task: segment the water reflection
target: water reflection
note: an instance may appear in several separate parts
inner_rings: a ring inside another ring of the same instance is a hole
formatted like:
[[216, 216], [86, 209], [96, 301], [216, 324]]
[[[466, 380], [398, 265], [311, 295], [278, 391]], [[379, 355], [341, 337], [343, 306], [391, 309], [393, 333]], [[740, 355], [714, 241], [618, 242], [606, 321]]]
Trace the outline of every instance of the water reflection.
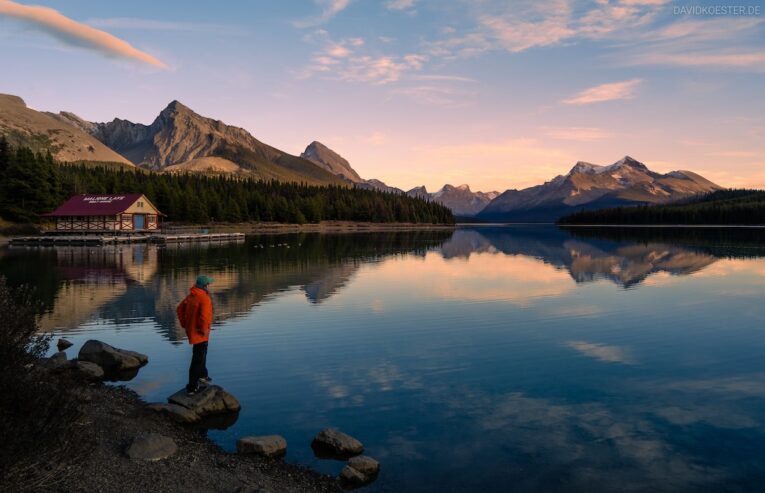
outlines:
[[[175, 320], [174, 308], [200, 271], [216, 279], [214, 292], [217, 324], [248, 313], [253, 307], [279, 293], [299, 288], [310, 303], [321, 304], [345, 287], [361, 266], [405, 254], [413, 258], [431, 255], [431, 263], [412, 265], [412, 274], [419, 270], [421, 280], [427, 279], [433, 269], [449, 269], [455, 282], [429, 286], [446, 298], [514, 300], [523, 303], [527, 298], [558, 295], [570, 289], [557, 272], [566, 272], [577, 284], [606, 279], [624, 288], [634, 287], [657, 273], [682, 276], [700, 272], [722, 258], [765, 255], [759, 230], [638, 230], [573, 228], [569, 231], [557, 228], [526, 226], [462, 228], [452, 232], [421, 232], [350, 235], [328, 235], [312, 234], [252, 237], [244, 244], [208, 245], [180, 245], [163, 248], [145, 245], [93, 247], [60, 247], [44, 249], [14, 249], [0, 253], [0, 272], [18, 285], [31, 279], [47, 308], [41, 319], [42, 330], [73, 329], [92, 319], [111, 320], [120, 325], [140, 319], [151, 319], [168, 339], [178, 342], [185, 336]], [[442, 262], [452, 259], [468, 260], [477, 254], [482, 258], [462, 268]], [[521, 284], [491, 283], [491, 279], [517, 280]], [[583, 314], [589, 307], [570, 308], [568, 314]], [[458, 281], [479, 280], [479, 285]]]
[[215, 277], [216, 329], [209, 359], [217, 380], [240, 399], [243, 411], [231, 429], [210, 432], [211, 437], [230, 449], [238, 436], [280, 433], [292, 444], [287, 458], [336, 475], [343, 463], [316, 460], [308, 445], [318, 429], [335, 425], [362, 439], [370, 455], [382, 460], [383, 471], [371, 491], [756, 491], [765, 479], [765, 304], [765, 245], [760, 231], [708, 230], [564, 230], [548, 227], [469, 227], [447, 232], [347, 235], [296, 235], [248, 238], [245, 244], [207, 246], [26, 249], [0, 250], [0, 270], [14, 284], [33, 283], [47, 305], [43, 327], [70, 330], [75, 346], [91, 336], [149, 354], [151, 361], [130, 384], [148, 400], [162, 400], [182, 385], [189, 352], [174, 321], [174, 309], [199, 271]]
[[12, 285], [32, 282], [47, 307], [40, 323], [43, 330], [72, 330], [91, 319], [110, 320], [118, 324], [129, 324], [141, 319], [151, 319], [168, 339], [179, 342], [186, 335], [175, 319], [175, 306], [185, 296], [199, 273], [203, 272], [215, 279], [214, 294], [215, 320], [217, 324], [248, 313], [252, 308], [275, 294], [295, 288], [302, 290], [309, 302], [319, 304], [329, 298], [345, 285], [362, 264], [398, 254], [421, 255], [440, 244], [450, 232], [416, 232], [408, 235], [385, 234], [326, 236], [320, 234], [252, 237], [246, 243], [220, 244], [179, 244], [164, 248], [151, 245], [129, 245], [98, 247], [15, 248], [0, 253], [0, 274], [6, 275]]

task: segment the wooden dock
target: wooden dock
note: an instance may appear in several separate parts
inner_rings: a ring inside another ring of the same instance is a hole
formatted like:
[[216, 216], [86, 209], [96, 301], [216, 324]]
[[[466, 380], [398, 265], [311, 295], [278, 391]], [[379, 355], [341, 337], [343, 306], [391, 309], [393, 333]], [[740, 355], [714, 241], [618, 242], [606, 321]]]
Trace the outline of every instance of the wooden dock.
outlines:
[[156, 233], [143, 235], [108, 235], [94, 234], [72, 235], [54, 234], [11, 238], [10, 246], [45, 246], [68, 245], [87, 245], [94, 246], [120, 244], [144, 243], [169, 244], [244, 241], [245, 233], [203, 233], [169, 234]]

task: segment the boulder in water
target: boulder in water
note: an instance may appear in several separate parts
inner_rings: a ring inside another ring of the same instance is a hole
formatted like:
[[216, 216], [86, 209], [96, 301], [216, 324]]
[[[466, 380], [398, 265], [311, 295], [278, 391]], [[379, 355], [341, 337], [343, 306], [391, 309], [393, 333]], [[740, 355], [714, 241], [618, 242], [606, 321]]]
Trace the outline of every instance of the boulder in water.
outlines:
[[116, 372], [135, 369], [143, 366], [148, 363], [148, 356], [137, 352], [115, 348], [103, 342], [95, 340], [89, 340], [81, 348], [78, 355], [78, 359], [84, 361], [88, 361], [99, 365], [106, 370], [112, 372]]
[[379, 472], [380, 466], [378, 461], [368, 456], [357, 456], [350, 459], [347, 464], [343, 469], [340, 474], [341, 479], [356, 485], [360, 485], [368, 483], [374, 480]]
[[249, 436], [240, 438], [237, 442], [237, 451], [242, 454], [253, 454], [265, 457], [276, 457], [286, 454], [287, 444], [286, 439], [279, 435], [269, 435], [267, 436]]
[[217, 414], [238, 412], [241, 407], [239, 402], [234, 396], [227, 392], [222, 387], [215, 385], [210, 385], [202, 389], [193, 395], [189, 395], [184, 388], [167, 398], [169, 403], [181, 406], [192, 411], [201, 417]]
[[312, 443], [315, 452], [320, 456], [334, 457], [336, 458], [349, 457], [361, 454], [364, 449], [363, 444], [356, 439], [336, 429], [328, 428], [319, 432], [314, 439]]
[[73, 343], [68, 340], [64, 338], [60, 338], [57, 343], [57, 347], [59, 351], [63, 351], [63, 350], [67, 349], [73, 345]]

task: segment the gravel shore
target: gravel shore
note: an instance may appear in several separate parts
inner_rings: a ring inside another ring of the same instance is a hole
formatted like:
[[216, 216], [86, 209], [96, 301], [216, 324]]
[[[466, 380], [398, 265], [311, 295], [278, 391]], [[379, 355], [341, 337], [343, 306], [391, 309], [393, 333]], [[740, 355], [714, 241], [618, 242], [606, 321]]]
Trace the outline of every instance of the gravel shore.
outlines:
[[[134, 492], [138, 491], [153, 492], [333, 492], [342, 490], [339, 480], [277, 459], [269, 459], [226, 452], [206, 437], [204, 431], [176, 423], [164, 416], [146, 409], [146, 404], [130, 389], [95, 383], [87, 383], [62, 377], [61, 387], [75, 396], [82, 415], [68, 432], [84, 447], [77, 447], [77, 458], [65, 466], [56, 465], [61, 479], [56, 485], [56, 490], [64, 492]], [[157, 433], [172, 438], [178, 446], [178, 451], [171, 457], [153, 462], [128, 459], [124, 451], [134, 437], [143, 433]]]

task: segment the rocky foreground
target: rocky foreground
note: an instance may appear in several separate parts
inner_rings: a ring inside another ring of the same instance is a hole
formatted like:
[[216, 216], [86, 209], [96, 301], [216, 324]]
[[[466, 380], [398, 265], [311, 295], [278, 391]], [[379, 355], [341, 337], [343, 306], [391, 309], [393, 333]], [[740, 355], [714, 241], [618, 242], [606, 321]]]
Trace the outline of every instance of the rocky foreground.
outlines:
[[[137, 370], [148, 362], [146, 355], [112, 347], [99, 341], [87, 341], [75, 360], [67, 360], [63, 350], [40, 363], [40, 377], [54, 380], [61, 392], [69, 394], [76, 403], [78, 417], [69, 429], [63, 431], [72, 447], [66, 460], [58, 460], [48, 465], [58, 478], [55, 484], [57, 491], [98, 491], [121, 492], [149, 491], [180, 492], [332, 492], [374, 481], [381, 466], [373, 459], [362, 455], [363, 445], [355, 439], [335, 429], [322, 430], [311, 444], [319, 455], [348, 461], [339, 478], [332, 477], [295, 465], [285, 463], [281, 458], [286, 452], [287, 442], [278, 435], [239, 438], [236, 453], [227, 452], [207, 438], [205, 428], [216, 427], [228, 417], [235, 420], [240, 407], [238, 401], [219, 386], [211, 386], [191, 398], [181, 391], [169, 397], [167, 403], [146, 403], [134, 392], [124, 387], [104, 385], [102, 381], [112, 375], [120, 376]], [[218, 424], [204, 425], [212, 418], [216, 418]], [[59, 349], [65, 349], [68, 342], [59, 343]]]

